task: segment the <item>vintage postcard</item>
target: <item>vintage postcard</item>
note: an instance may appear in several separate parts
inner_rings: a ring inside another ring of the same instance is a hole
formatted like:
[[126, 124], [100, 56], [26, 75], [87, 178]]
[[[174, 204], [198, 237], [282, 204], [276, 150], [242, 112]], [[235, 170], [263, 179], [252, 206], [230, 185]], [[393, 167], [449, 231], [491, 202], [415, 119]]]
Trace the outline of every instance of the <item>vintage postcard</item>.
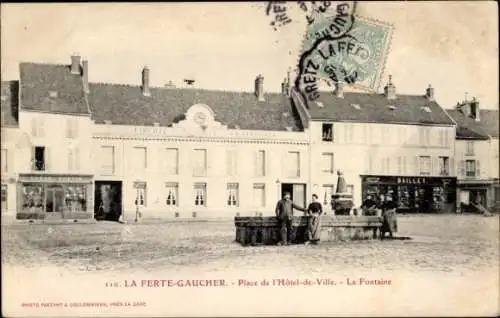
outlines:
[[498, 3], [485, 1], [455, 2], [273, 1], [269, 2], [145, 3], [1, 3], [1, 217], [2, 315], [6, 317], [348, 316], [499, 316], [499, 219], [500, 215], [499, 140]]

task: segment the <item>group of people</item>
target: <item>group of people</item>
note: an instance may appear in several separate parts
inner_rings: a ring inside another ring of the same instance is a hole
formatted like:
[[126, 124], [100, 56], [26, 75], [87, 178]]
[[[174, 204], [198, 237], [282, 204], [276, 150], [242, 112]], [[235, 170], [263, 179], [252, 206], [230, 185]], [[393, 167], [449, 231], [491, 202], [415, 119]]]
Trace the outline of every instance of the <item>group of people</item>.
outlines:
[[[307, 208], [303, 208], [297, 205], [291, 200], [291, 196], [289, 192], [285, 192], [283, 198], [279, 200], [276, 206], [275, 212], [280, 224], [280, 240], [278, 245], [289, 245], [293, 239], [292, 236], [294, 232], [293, 225], [293, 209], [303, 211], [305, 216], [309, 216], [306, 232], [305, 244], [317, 244], [320, 240], [320, 223], [323, 212], [322, 204], [318, 200], [318, 196], [315, 194], [312, 195], [312, 201]], [[381, 230], [381, 238], [384, 238], [387, 232], [393, 238], [393, 233], [397, 231], [397, 225], [396, 212], [397, 204], [393, 200], [391, 195], [380, 195], [378, 203], [369, 194], [361, 207], [365, 215], [381, 215], [383, 218], [383, 224]]]
[[316, 244], [319, 242], [320, 226], [320, 217], [323, 213], [323, 209], [321, 204], [318, 200], [318, 196], [315, 194], [312, 195], [312, 201], [306, 209], [303, 208], [293, 203], [289, 192], [285, 192], [283, 197], [284, 198], [278, 201], [275, 211], [277, 217], [281, 225], [280, 234], [281, 239], [278, 245], [289, 245], [293, 239], [291, 236], [294, 232], [292, 221], [293, 221], [293, 209], [296, 209], [305, 213], [305, 215], [310, 216], [308, 219], [308, 224], [306, 232], [306, 238], [305, 243], [306, 245], [311, 243]]
[[397, 232], [397, 222], [396, 215], [397, 203], [393, 199], [391, 194], [383, 195], [385, 194], [380, 194], [378, 202], [375, 201], [370, 194], [368, 194], [361, 207], [364, 215], [378, 215], [383, 217], [383, 224], [381, 230], [381, 238], [384, 238], [386, 233], [389, 233], [389, 237], [393, 237], [393, 232]]

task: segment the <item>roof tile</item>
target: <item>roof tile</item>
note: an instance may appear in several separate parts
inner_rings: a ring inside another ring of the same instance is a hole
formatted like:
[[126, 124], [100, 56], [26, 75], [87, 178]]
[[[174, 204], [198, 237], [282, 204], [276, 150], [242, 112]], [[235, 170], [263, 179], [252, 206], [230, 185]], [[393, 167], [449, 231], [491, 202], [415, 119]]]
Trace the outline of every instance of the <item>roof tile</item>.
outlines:
[[253, 93], [204, 90], [200, 89], [182, 89], [150, 88], [151, 96], [142, 96], [141, 86], [95, 83], [90, 83], [89, 103], [96, 123], [103, 123], [109, 120], [112, 124], [131, 125], [153, 125], [157, 123], [162, 126], [168, 126], [183, 119], [188, 108], [195, 104], [206, 104], [214, 111], [216, 120], [229, 127], [252, 130], [286, 130], [289, 126], [294, 131], [302, 130], [300, 120], [294, 112], [289, 98], [280, 94], [265, 93], [266, 101], [259, 101]]
[[[424, 124], [447, 125], [453, 125], [454, 123], [440, 106], [434, 101], [430, 101], [423, 95], [397, 95], [396, 99], [389, 100], [382, 94], [375, 94], [351, 92], [344, 92], [343, 98], [339, 98], [334, 94], [325, 92], [321, 92], [320, 97], [316, 100], [322, 103], [324, 107], [318, 107], [316, 102], [308, 102], [308, 110], [313, 120], [350, 121], [367, 123], [406, 124]], [[426, 107], [431, 110], [427, 112]]]
[[21, 108], [25, 110], [69, 114], [89, 114], [84, 92], [82, 79], [81, 75], [71, 74], [69, 65], [44, 64], [32, 63], [20, 63], [21, 93]]
[[461, 111], [457, 109], [449, 109], [447, 111], [452, 118], [457, 122], [457, 130], [456, 132], [457, 138], [472, 139], [486, 139], [490, 136], [498, 138], [499, 136], [499, 110], [488, 110], [480, 109], [480, 120], [477, 121], [467, 116]]

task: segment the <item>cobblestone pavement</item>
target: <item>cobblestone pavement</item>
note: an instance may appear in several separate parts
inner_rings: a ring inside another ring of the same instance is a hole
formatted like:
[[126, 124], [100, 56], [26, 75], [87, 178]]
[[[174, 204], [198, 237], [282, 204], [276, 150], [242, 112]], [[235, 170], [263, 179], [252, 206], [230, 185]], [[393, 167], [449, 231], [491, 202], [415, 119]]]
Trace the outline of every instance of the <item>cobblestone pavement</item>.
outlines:
[[493, 269], [499, 267], [499, 218], [473, 215], [416, 215], [399, 217], [399, 235], [410, 236], [413, 240], [401, 241], [381, 241], [377, 240], [342, 242], [325, 242], [317, 246], [298, 245], [283, 247], [271, 246], [243, 247], [234, 241], [234, 227], [232, 221], [222, 222], [174, 222], [131, 224], [110, 223], [49, 225], [33, 224], [18, 224], [2, 225], [2, 263], [30, 268], [44, 265], [84, 272], [133, 271], [137, 270], [152, 271], [160, 269], [179, 270], [189, 268], [211, 272], [224, 272], [236, 269], [267, 270], [288, 268], [297, 273], [305, 272], [318, 274], [345, 269], [364, 269], [445, 272], [475, 272], [486, 268]]

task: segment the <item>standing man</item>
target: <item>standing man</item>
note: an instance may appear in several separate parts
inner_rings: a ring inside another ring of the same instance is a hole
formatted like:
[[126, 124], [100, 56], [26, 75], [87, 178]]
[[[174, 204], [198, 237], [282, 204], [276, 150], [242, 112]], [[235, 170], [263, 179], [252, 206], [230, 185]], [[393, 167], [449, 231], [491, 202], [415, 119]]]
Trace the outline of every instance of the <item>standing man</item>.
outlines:
[[376, 207], [376, 203], [372, 198], [371, 194], [368, 194], [366, 200], [365, 199], [361, 207], [362, 210], [364, 215], [369, 215], [376, 214], [374, 211]]
[[393, 200], [392, 195], [388, 194], [385, 198], [385, 202], [382, 205], [382, 210], [383, 224], [381, 230], [381, 239], [384, 239], [385, 233], [389, 233], [389, 234], [392, 239], [394, 231], [395, 233], [398, 230], [397, 225], [397, 214], [396, 216], [397, 204]]
[[309, 217], [308, 220], [307, 235], [305, 244], [307, 245], [310, 243], [317, 244], [320, 239], [320, 218], [323, 212], [321, 203], [317, 201], [318, 197], [315, 193], [312, 196], [312, 201], [309, 205], [305, 214]]
[[289, 245], [292, 239], [293, 227], [292, 223], [293, 217], [293, 210], [294, 208], [301, 211], [305, 211], [306, 210], [294, 204], [290, 198], [290, 193], [285, 191], [283, 199], [279, 200], [276, 206], [275, 212], [281, 226], [280, 235], [281, 233], [281, 240], [277, 245]]

